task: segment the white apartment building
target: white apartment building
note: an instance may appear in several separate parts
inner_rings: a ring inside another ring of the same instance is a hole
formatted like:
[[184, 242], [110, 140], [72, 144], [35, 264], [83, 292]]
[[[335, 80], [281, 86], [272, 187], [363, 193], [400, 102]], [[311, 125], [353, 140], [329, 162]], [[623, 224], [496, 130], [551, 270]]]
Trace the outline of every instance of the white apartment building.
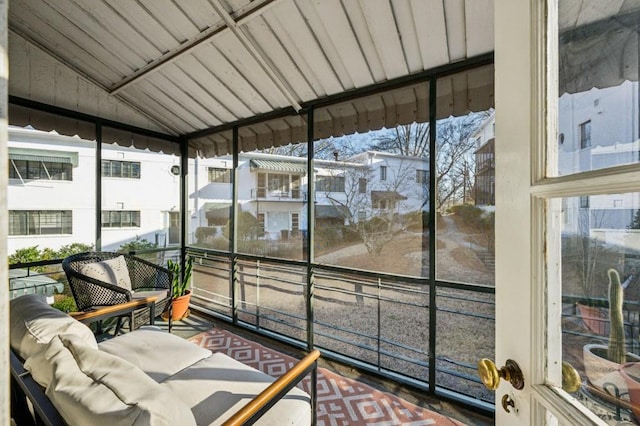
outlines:
[[[56, 250], [71, 243], [94, 244], [96, 235], [95, 210], [96, 161], [95, 142], [22, 128], [12, 128], [9, 137], [9, 186], [8, 190], [9, 226], [8, 253], [35, 245]], [[101, 245], [103, 250], [116, 250], [129, 241], [142, 240], [164, 247], [179, 243], [180, 196], [179, 157], [103, 143], [101, 154], [102, 203], [101, 226]], [[315, 160], [314, 165], [316, 223], [343, 225], [384, 213], [403, 213], [428, 210], [428, 159], [367, 151], [342, 161]], [[244, 153], [239, 156], [238, 175], [238, 206], [241, 211], [251, 213], [261, 225], [263, 239], [279, 239], [308, 230], [308, 172], [306, 158], [258, 153]], [[232, 196], [232, 157], [203, 158], [189, 159], [188, 184], [189, 243], [195, 242], [195, 231], [200, 227], [213, 227], [221, 234], [229, 219]]]
[[[574, 94], [565, 94], [560, 97], [558, 106], [559, 110], [558, 158], [557, 173], [561, 175], [600, 169], [613, 166], [640, 162], [640, 145], [638, 127], [638, 83], [625, 81], [621, 85], [602, 89], [594, 88], [588, 91]], [[626, 194], [586, 195], [577, 199], [564, 200], [565, 206], [565, 224], [574, 224], [574, 229], [566, 229], [573, 233], [584, 233], [588, 228], [607, 244], [625, 244], [618, 238], [630, 232], [626, 228], [631, 224], [636, 210], [632, 207], [640, 205], [640, 193], [627, 193]], [[640, 248], [640, 244], [635, 244], [634, 247]]]
[[[428, 161], [424, 159], [370, 151], [340, 161], [315, 160], [314, 165], [316, 222], [327, 222], [344, 224], [377, 215], [384, 211], [401, 212], [426, 210], [428, 175]], [[307, 230], [308, 174], [306, 159], [279, 155], [256, 153], [239, 154], [238, 172], [238, 205], [241, 211], [247, 211], [257, 218], [263, 229], [265, 239], [280, 239], [285, 231], [295, 232]], [[190, 188], [199, 188], [190, 196], [191, 230], [202, 226], [217, 227], [219, 233], [228, 220], [231, 203], [231, 176], [232, 160], [230, 156], [201, 160], [194, 161], [189, 170]]]
[[[96, 232], [95, 208], [96, 164], [95, 142], [50, 133], [11, 127], [9, 134], [9, 174], [8, 199], [9, 223], [8, 254], [20, 249], [37, 245], [40, 249], [49, 248], [56, 250], [65, 245], [76, 243], [94, 244]], [[102, 250], [116, 250], [124, 243], [138, 239], [145, 239], [160, 246], [179, 243], [179, 176], [173, 174], [171, 168], [179, 163], [179, 157], [126, 148], [104, 143], [101, 151], [102, 199], [101, 232]]]
[[[560, 176], [638, 162], [640, 158], [640, 144], [638, 124], [638, 83], [627, 81], [617, 86], [602, 89], [594, 88], [585, 92], [561, 95], [558, 105], [558, 160], [555, 173]], [[608, 244], [632, 246], [640, 250], [640, 236], [628, 229], [637, 210], [632, 207], [640, 205], [640, 194], [636, 193], [589, 195], [563, 200], [563, 221], [565, 234], [584, 235], [589, 234]], [[494, 159], [493, 145], [495, 118], [494, 114], [471, 136], [477, 139], [476, 164], [476, 180], [485, 171], [488, 177], [484, 186], [487, 190], [495, 191], [491, 183], [495, 178], [495, 171], [487, 172]], [[631, 243], [630, 239], [638, 240]]]

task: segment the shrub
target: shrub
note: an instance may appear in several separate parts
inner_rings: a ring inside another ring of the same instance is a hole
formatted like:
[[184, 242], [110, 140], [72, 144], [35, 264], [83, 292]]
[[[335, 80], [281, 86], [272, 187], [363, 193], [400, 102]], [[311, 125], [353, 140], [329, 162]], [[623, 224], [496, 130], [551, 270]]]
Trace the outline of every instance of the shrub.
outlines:
[[36, 246], [34, 246], [16, 250], [16, 252], [9, 256], [9, 264], [24, 263], [34, 262], [42, 260], [41, 252], [36, 244]]
[[[253, 216], [250, 212], [244, 211], [238, 213], [237, 241], [249, 240], [253, 240], [261, 236], [262, 230], [257, 218]], [[224, 237], [229, 238], [229, 230], [231, 226], [231, 220], [229, 220], [226, 225], [223, 232]]]
[[56, 297], [56, 301], [51, 306], [65, 313], [77, 311], [77, 307], [73, 298], [68, 296], [64, 296], [60, 297]]
[[16, 250], [16, 252], [9, 256], [9, 264], [35, 262], [43, 260], [60, 259], [64, 259], [70, 255], [93, 250], [93, 245], [90, 245], [82, 243], [73, 243], [68, 245], [63, 246], [58, 250], [54, 250], [50, 248], [38, 249], [38, 246], [34, 246]]
[[483, 213], [482, 209], [471, 205], [466, 204], [452, 207], [451, 209], [455, 215], [459, 216], [463, 221], [466, 224], [477, 228], [481, 226], [481, 220]]
[[323, 225], [317, 227], [317, 231], [315, 235], [315, 240], [316, 248], [321, 250], [335, 245], [340, 242], [342, 238], [340, 230], [338, 227], [330, 225]]
[[215, 236], [218, 230], [214, 227], [198, 227], [195, 232], [195, 236], [198, 243], [206, 243], [210, 238]]
[[150, 242], [144, 238], [136, 237], [135, 241], [132, 241], [122, 244], [118, 250], [118, 252], [125, 253], [141, 251], [153, 249], [157, 247], [156, 244]]
[[73, 243], [71, 244], [62, 246], [57, 252], [56, 258], [65, 258], [73, 254], [91, 251], [94, 249], [94, 246], [92, 245], [81, 243]]
[[407, 229], [416, 232], [421, 232], [429, 227], [429, 211], [415, 211], [405, 215], [404, 218], [406, 222]]

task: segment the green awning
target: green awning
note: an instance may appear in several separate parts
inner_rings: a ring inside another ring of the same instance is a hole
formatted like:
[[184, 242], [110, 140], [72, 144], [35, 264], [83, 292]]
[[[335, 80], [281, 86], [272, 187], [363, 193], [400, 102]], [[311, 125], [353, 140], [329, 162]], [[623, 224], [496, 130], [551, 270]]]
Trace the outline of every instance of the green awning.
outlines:
[[306, 174], [307, 170], [307, 166], [306, 162], [299, 162], [287, 161], [273, 160], [251, 159], [250, 164], [252, 169], [256, 169], [296, 174]]
[[10, 160], [25, 161], [48, 162], [71, 164], [75, 167], [78, 165], [78, 153], [65, 151], [44, 150], [17, 148], [11, 148], [10, 146], [8, 156]]
[[345, 206], [323, 205], [317, 205], [315, 208], [315, 215], [316, 219], [344, 219], [350, 217], [349, 209]]
[[209, 202], [204, 204], [204, 209], [206, 217], [212, 219], [226, 219], [230, 218], [231, 214], [231, 203], [223, 202]]
[[371, 199], [373, 204], [377, 204], [381, 201], [386, 200], [396, 201], [403, 200], [407, 200], [407, 197], [402, 195], [395, 191], [371, 191]]

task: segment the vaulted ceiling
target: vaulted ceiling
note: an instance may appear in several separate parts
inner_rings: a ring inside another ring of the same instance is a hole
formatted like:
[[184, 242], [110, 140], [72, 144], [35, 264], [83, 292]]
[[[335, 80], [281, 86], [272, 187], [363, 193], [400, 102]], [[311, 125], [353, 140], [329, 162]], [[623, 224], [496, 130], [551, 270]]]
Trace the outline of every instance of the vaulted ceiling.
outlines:
[[[9, 4], [10, 94], [14, 99], [27, 100], [67, 109], [169, 135], [199, 135], [224, 124], [281, 110], [298, 111], [309, 103], [343, 93], [404, 78], [492, 53], [494, 47], [493, 0], [54, 0], [11, 0]], [[493, 105], [493, 70], [472, 76], [454, 76], [440, 84], [444, 98], [438, 100], [440, 117]], [[15, 106], [10, 112], [11, 123], [90, 136], [93, 126], [64, 123]], [[600, 8], [590, 9], [577, 0], [563, 4], [581, 9], [582, 22], [562, 22], [563, 28], [577, 27], [631, 7], [629, 0], [603, 1]], [[373, 127], [404, 121], [397, 111], [408, 105], [404, 95], [405, 105], [392, 105], [392, 96], [369, 104], [392, 110], [396, 117], [382, 117]], [[414, 102], [425, 101], [421, 94], [413, 93]]]
[[455, 0], [435, 1], [413, 0], [144, 0], [11, 0], [9, 13], [11, 74], [10, 95], [81, 111], [176, 135], [181, 135], [285, 108], [299, 110], [304, 103], [339, 93], [391, 80], [493, 51], [493, 0]]

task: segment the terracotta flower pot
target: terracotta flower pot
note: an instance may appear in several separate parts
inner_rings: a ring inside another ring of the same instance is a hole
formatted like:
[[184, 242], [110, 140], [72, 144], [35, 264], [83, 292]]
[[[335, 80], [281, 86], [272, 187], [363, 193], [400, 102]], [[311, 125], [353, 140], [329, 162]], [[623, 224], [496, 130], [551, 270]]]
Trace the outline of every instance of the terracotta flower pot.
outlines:
[[[621, 365], [611, 361], [606, 358], [607, 350], [607, 346], [599, 344], [589, 344], [584, 346], [583, 353], [584, 367], [589, 383], [597, 389], [602, 390], [604, 395], [612, 394], [614, 385], [620, 395], [625, 399], [628, 391], [626, 383], [621, 372]], [[626, 362], [640, 362], [640, 357], [632, 353], [626, 353]]]
[[185, 317], [186, 314], [189, 307], [190, 300], [191, 294], [190, 290], [187, 290], [185, 295], [172, 299], [172, 309], [171, 307], [172, 317], [171, 315], [172, 320], [179, 320]]
[[631, 404], [631, 409], [636, 419], [640, 419], [640, 362], [631, 362], [622, 365], [620, 369], [620, 374], [624, 379], [627, 386], [629, 399]]

